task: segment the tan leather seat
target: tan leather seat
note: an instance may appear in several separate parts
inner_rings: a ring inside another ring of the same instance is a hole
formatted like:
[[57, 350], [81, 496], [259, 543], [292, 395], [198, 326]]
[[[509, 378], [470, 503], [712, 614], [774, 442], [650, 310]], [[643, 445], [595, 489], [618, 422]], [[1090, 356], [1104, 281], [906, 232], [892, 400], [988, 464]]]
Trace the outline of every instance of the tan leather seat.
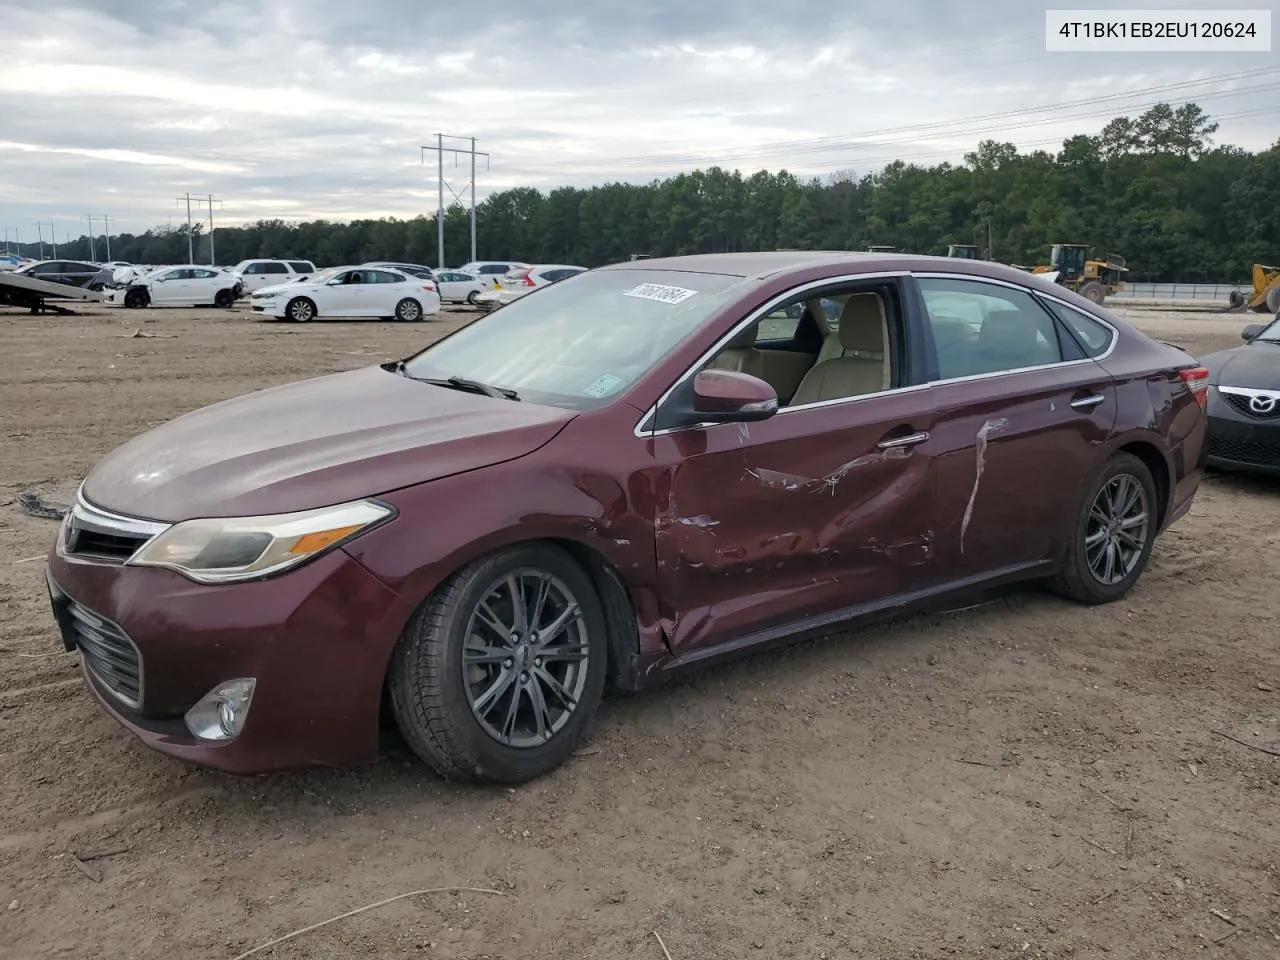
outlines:
[[977, 342], [977, 364], [982, 372], [997, 372], [1056, 362], [1060, 357], [1055, 333], [1050, 325], [1051, 321], [1046, 315], [1045, 320], [1049, 322], [1041, 326], [1038, 316], [1034, 319], [1016, 308], [990, 310], [982, 323]]
[[887, 325], [883, 302], [877, 293], [858, 293], [850, 296], [843, 309], [837, 329], [824, 343], [818, 360], [804, 377], [791, 401], [789, 406], [878, 392], [888, 388], [890, 382], [887, 355]]
[[764, 353], [755, 347], [758, 334], [759, 324], [753, 324], [740, 333], [708, 364], [707, 369], [729, 370], [741, 372], [763, 378], [765, 363]]

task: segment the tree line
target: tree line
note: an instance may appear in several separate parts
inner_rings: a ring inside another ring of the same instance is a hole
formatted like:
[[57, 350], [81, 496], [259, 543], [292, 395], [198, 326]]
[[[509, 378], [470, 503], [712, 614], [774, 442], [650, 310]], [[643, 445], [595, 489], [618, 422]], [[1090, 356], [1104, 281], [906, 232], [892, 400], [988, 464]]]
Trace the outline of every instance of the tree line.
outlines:
[[[1261, 153], [1211, 142], [1218, 127], [1196, 103], [1176, 107], [1161, 103], [1136, 118], [1116, 117], [1096, 135], [1072, 135], [1058, 151], [1020, 152], [1014, 144], [985, 139], [959, 163], [928, 166], [896, 161], [871, 174], [842, 171], [823, 180], [761, 170], [750, 175], [715, 167], [641, 184], [609, 183], [585, 189], [564, 186], [546, 193], [525, 186], [492, 194], [476, 207], [479, 257], [600, 266], [637, 254], [656, 256], [777, 249], [862, 249], [881, 244], [917, 254], [944, 254], [949, 243], [979, 245], [995, 260], [1026, 265], [1045, 262], [1051, 242], [1089, 243], [1097, 254], [1116, 253], [1128, 260], [1131, 281], [1234, 282], [1247, 278], [1252, 262], [1280, 263], [1280, 140]], [[306, 258], [324, 266], [384, 259], [437, 264], [435, 213], [407, 219], [294, 222], [270, 220], [216, 230], [216, 261], [227, 266], [249, 258]], [[158, 264], [187, 262], [186, 226], [111, 237], [111, 257], [135, 263]], [[445, 214], [445, 250], [451, 266], [466, 261], [470, 250], [470, 211], [456, 204]], [[61, 258], [90, 258], [89, 237], [58, 246]], [[196, 227], [196, 261], [209, 262], [209, 238]], [[25, 255], [36, 256], [36, 244], [23, 244]], [[96, 253], [104, 257], [104, 237], [97, 237]]]

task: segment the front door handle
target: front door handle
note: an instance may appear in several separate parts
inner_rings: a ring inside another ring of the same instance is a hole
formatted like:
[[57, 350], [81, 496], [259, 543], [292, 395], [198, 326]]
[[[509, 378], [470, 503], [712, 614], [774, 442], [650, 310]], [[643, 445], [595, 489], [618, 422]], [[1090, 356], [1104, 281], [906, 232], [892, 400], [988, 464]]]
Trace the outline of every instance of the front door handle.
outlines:
[[1080, 410], [1089, 410], [1106, 401], [1106, 396], [1100, 394], [1093, 394], [1070, 401], [1070, 405], [1073, 409]]
[[884, 450], [913, 447], [926, 442], [930, 436], [928, 432], [919, 432], [905, 436], [880, 441], [878, 445], [879, 449]]

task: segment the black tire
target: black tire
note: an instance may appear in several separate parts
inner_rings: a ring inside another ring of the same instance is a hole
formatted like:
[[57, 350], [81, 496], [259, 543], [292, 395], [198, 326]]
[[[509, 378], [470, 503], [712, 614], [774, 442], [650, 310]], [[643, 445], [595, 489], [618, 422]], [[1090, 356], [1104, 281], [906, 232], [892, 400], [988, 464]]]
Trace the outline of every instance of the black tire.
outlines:
[[287, 304], [285, 313], [288, 319], [298, 322], [308, 322], [316, 316], [316, 306], [309, 298], [299, 297], [292, 300]]
[[[1146, 568], [1156, 535], [1159, 508], [1157, 487], [1150, 470], [1142, 460], [1131, 454], [1121, 452], [1108, 461], [1103, 471], [1091, 486], [1082, 504], [1061, 569], [1050, 585], [1055, 593], [1078, 602], [1092, 605], [1109, 603], [1123, 598], [1132, 588]], [[1140, 487], [1146, 520], [1142, 543], [1132, 567], [1124, 576], [1114, 582], [1108, 582], [1095, 571], [1089, 560], [1089, 549], [1086, 542], [1098, 525], [1094, 509], [1106, 491], [1119, 484], [1119, 478], [1128, 478]]]
[[1280, 282], [1275, 282], [1268, 290], [1265, 303], [1266, 303], [1267, 311], [1273, 314], [1280, 314]]
[[1105, 298], [1105, 291], [1101, 283], [1097, 281], [1088, 281], [1079, 288], [1080, 295], [1084, 297], [1092, 303], [1101, 305]]
[[[392, 657], [388, 677], [391, 708], [402, 734], [417, 755], [444, 778], [476, 782], [517, 783], [538, 778], [561, 765], [589, 732], [596, 715], [605, 684], [607, 648], [605, 616], [589, 575], [565, 552], [553, 546], [530, 544], [499, 551], [460, 570], [423, 602], [407, 625]], [[561, 724], [544, 742], [516, 747], [503, 742], [483, 724], [473, 706], [471, 683], [497, 690], [499, 680], [507, 683], [493, 699], [492, 709], [504, 714], [515, 699], [518, 721], [532, 705], [534, 692], [545, 698], [545, 686], [534, 674], [550, 672], [537, 661], [529, 661], [529, 649], [520, 649], [503, 640], [495, 648], [512, 655], [484, 666], [474, 664], [468, 669], [482, 671], [473, 681], [463, 668], [464, 644], [471, 631], [471, 620], [483, 600], [500, 595], [507, 577], [545, 576], [558, 592], [562, 586], [581, 612], [564, 629], [580, 640], [585, 632], [586, 662], [579, 677], [566, 662], [563, 684], [571, 684], [578, 692], [576, 706], [554, 722]], [[515, 660], [539, 665], [525, 674]]]
[[1232, 290], [1229, 295], [1228, 300], [1228, 304], [1231, 309], [1239, 309], [1245, 305], [1245, 298], [1241, 292], [1237, 290]]
[[418, 322], [425, 319], [425, 314], [421, 304], [415, 298], [404, 298], [396, 305], [394, 317], [401, 322]]
[[149, 295], [145, 289], [139, 288], [134, 288], [126, 291], [123, 301], [123, 305], [127, 308], [135, 309], [147, 307], [150, 301]]
[[215, 295], [214, 302], [215, 307], [222, 308], [229, 308], [233, 306], [235, 301], [234, 292], [230, 289], [218, 290]]
[[467, 304], [474, 307], [477, 303], [478, 291], [473, 290], [468, 293], [466, 300]]

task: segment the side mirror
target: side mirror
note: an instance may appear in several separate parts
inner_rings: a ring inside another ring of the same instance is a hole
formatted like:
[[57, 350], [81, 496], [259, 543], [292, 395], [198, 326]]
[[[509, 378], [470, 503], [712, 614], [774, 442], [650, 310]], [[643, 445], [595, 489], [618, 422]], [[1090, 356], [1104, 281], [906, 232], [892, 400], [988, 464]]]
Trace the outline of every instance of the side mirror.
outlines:
[[1267, 324], [1255, 323], [1245, 327], [1242, 333], [1242, 340], [1246, 341], [1250, 341], [1255, 338], [1266, 329]]
[[777, 413], [779, 405], [775, 390], [763, 380], [741, 372], [711, 369], [698, 372], [693, 383], [693, 412], [700, 422], [728, 423], [733, 422], [755, 422], [767, 419]]

